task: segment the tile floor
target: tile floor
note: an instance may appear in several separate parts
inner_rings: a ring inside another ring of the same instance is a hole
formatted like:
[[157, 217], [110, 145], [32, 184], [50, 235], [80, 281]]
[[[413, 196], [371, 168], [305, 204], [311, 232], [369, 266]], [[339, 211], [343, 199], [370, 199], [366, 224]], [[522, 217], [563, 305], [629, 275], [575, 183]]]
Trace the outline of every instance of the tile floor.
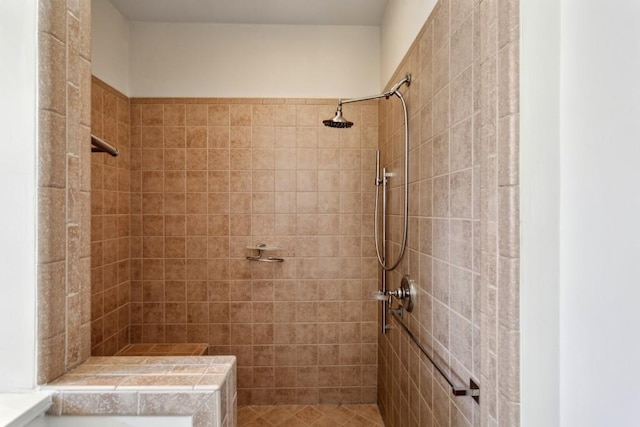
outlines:
[[376, 426], [385, 427], [376, 405], [372, 403], [367, 405], [315, 405], [311, 406], [297, 405], [260, 406], [258, 405], [238, 407], [238, 427], [335, 427], [339, 426], [354, 427], [371, 427]]

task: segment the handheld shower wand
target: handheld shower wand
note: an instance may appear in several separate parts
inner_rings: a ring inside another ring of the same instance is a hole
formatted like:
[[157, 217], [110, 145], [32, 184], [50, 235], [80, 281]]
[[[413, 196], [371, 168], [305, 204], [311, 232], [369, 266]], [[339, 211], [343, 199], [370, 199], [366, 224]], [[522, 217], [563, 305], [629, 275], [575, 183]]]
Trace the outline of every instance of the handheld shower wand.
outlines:
[[381, 184], [380, 169], [380, 150], [376, 150], [376, 171], [375, 186], [377, 187]]
[[407, 74], [404, 78], [397, 83], [388, 91], [382, 94], [344, 100], [339, 100], [335, 117], [331, 119], [322, 121], [325, 126], [339, 128], [350, 128], [354, 123], [343, 118], [342, 113], [342, 105], [345, 104], [383, 98], [389, 99], [393, 95], [399, 98], [402, 104], [404, 115], [404, 134], [405, 138], [404, 151], [404, 220], [403, 235], [400, 252], [395, 260], [391, 263], [387, 264], [385, 257], [386, 249], [386, 223], [383, 218], [382, 231], [382, 250], [380, 247], [378, 233], [379, 226], [378, 221], [379, 198], [378, 191], [379, 187], [383, 186], [382, 215], [386, 216], [386, 183], [389, 176], [386, 171], [386, 168], [380, 169], [380, 153], [378, 149], [376, 156], [376, 189], [374, 223], [374, 236], [377, 259], [383, 269], [387, 271], [395, 269], [400, 263], [404, 255], [406, 248], [408, 228], [409, 161], [409, 140], [408, 117], [406, 102], [402, 94], [399, 90], [405, 83], [408, 87], [411, 82], [411, 75]]
[[[406, 249], [408, 228], [409, 163], [409, 136], [407, 107], [403, 96], [399, 89], [405, 84], [409, 87], [412, 75], [408, 74], [388, 91], [382, 94], [345, 100], [339, 100], [335, 118], [323, 121], [325, 126], [337, 128], [350, 128], [354, 124], [342, 117], [342, 104], [382, 98], [388, 99], [393, 95], [397, 96], [402, 104], [404, 115], [404, 134], [405, 138], [404, 153], [404, 221], [403, 234], [400, 252], [395, 260], [387, 265], [386, 256], [386, 218], [387, 196], [387, 179], [391, 176], [381, 164], [380, 151], [376, 151], [376, 176], [375, 183], [376, 189], [374, 215], [374, 239], [377, 259], [382, 268], [381, 289], [376, 298], [382, 300], [381, 323], [382, 333], [386, 333], [390, 327], [387, 323], [387, 310], [394, 312], [390, 300], [392, 293], [388, 293], [386, 282], [386, 272], [395, 269], [400, 263], [403, 258]], [[382, 222], [381, 239], [379, 237], [379, 190], [382, 186]], [[382, 240], [381, 249], [379, 240]]]

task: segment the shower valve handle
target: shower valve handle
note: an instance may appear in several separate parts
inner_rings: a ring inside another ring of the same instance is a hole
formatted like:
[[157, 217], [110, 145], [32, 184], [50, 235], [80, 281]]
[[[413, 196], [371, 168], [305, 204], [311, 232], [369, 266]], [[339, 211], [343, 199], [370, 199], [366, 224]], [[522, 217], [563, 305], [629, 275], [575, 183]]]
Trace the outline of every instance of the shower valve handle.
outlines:
[[403, 288], [404, 287], [399, 287], [394, 291], [390, 291], [388, 292], [390, 297], [392, 296], [397, 298], [401, 300], [406, 298], [411, 295], [409, 289]]
[[389, 299], [391, 303], [391, 297], [394, 297], [399, 300], [404, 308], [409, 312], [413, 311], [413, 299], [416, 295], [415, 281], [405, 274], [402, 279], [401, 284], [396, 290], [392, 291], [388, 291]]

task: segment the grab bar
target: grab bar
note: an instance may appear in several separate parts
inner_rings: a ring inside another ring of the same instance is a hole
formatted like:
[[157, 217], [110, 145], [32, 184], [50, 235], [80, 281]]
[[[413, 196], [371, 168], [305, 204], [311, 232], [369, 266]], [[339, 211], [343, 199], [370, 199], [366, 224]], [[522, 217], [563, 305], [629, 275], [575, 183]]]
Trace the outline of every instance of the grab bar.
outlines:
[[401, 320], [396, 313], [390, 310], [390, 312], [395, 319], [397, 323], [399, 323], [412, 340], [432, 364], [450, 386], [454, 396], [471, 396], [479, 404], [480, 392], [480, 386], [471, 378], [469, 387], [455, 385], [448, 375], [436, 364], [434, 360], [417, 340], [413, 334]]
[[109, 154], [114, 157], [117, 157], [119, 154], [119, 150], [112, 146], [108, 143], [101, 139], [93, 135], [91, 135], [92, 152], [104, 152]]

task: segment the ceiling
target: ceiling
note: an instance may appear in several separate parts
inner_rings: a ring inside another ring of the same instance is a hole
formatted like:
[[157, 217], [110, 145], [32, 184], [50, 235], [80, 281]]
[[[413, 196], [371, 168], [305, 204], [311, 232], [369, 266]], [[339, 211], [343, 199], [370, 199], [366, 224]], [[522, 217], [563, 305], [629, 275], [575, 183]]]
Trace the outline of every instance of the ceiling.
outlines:
[[138, 22], [226, 23], [231, 24], [271, 24], [294, 25], [353, 25], [380, 26], [388, 0], [109, 0], [129, 21]]

